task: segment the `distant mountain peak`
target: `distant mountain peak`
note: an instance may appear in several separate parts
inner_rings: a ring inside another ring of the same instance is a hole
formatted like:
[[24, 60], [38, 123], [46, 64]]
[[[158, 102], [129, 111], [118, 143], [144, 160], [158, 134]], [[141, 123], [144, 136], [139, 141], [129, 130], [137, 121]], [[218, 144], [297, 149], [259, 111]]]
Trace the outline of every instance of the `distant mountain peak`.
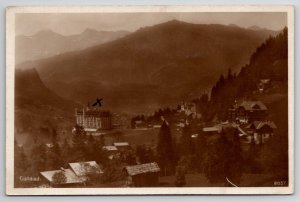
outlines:
[[261, 30], [265, 28], [262, 28], [256, 25], [254, 25], [249, 27], [248, 28], [248, 29], [255, 30]]
[[89, 34], [98, 33], [98, 31], [94, 29], [90, 28], [86, 28], [82, 33], [83, 34]]
[[164, 24], [176, 25], [183, 24], [189, 24], [189, 23], [175, 19], [168, 21], [164, 23], [161, 24]]
[[230, 24], [227, 26], [233, 27], [240, 28], [238, 25], [234, 24]]
[[42, 30], [33, 35], [34, 36], [46, 36], [53, 35], [57, 35], [62, 36], [56, 32], [52, 31], [54, 30], [48, 29], [44, 29], [46, 30]]

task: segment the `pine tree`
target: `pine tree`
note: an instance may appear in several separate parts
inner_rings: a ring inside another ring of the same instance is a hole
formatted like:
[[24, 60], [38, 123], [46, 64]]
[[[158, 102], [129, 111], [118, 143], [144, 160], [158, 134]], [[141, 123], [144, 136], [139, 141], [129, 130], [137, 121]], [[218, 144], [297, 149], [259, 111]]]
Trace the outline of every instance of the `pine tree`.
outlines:
[[232, 81], [233, 77], [232, 72], [230, 67], [228, 70], [227, 77], [227, 79], [229, 82]]
[[173, 147], [172, 136], [169, 125], [168, 124], [166, 121], [163, 121], [163, 123], [161, 126], [158, 136], [157, 152], [158, 158], [159, 163], [165, 175], [169, 173], [171, 173], [174, 168], [175, 160], [174, 151]]
[[180, 141], [181, 154], [184, 155], [188, 155], [192, 154], [192, 150], [193, 148], [191, 135], [192, 135], [191, 131], [190, 126], [189, 124], [185, 124], [185, 125], [182, 132], [181, 136]]
[[41, 143], [39, 144], [37, 144], [33, 145], [31, 152], [30, 158], [31, 160], [31, 172], [36, 174], [37, 173], [44, 171], [45, 171], [46, 167], [47, 159], [46, 151], [46, 147], [45, 144]]

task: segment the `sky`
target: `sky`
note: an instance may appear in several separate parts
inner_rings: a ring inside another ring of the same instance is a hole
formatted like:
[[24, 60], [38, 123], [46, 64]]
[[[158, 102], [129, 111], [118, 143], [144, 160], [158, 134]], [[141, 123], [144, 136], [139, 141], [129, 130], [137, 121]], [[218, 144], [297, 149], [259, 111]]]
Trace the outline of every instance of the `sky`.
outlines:
[[95, 29], [99, 31], [114, 31], [121, 30], [134, 31], [142, 27], [154, 25], [176, 19], [177, 20], [198, 24], [225, 24], [223, 25], [233, 24], [247, 28], [251, 26], [257, 26], [273, 30], [279, 30], [283, 28], [287, 25], [287, 17], [286, 13], [274, 12], [253, 12], [249, 13], [233, 12], [221, 13], [223, 12], [213, 13], [198, 12], [196, 13], [42, 13], [28, 13], [16, 14], [16, 18], [15, 22], [16, 28], [16, 35], [23, 35], [30, 36], [42, 30], [51, 30], [63, 35], [68, 35], [79, 34], [88, 28]]

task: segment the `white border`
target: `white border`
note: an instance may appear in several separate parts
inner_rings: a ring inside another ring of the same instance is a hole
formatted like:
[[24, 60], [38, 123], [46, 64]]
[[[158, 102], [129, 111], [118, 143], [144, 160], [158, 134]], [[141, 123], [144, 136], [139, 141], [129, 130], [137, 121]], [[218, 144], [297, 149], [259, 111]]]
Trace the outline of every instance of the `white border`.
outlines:
[[[294, 7], [287, 5], [207, 5], [173, 6], [169, 5], [167, 6], [79, 6], [57, 7], [53, 6], [49, 7], [40, 6], [26, 7], [9, 7], [6, 11], [6, 194], [9, 195], [155, 195], [178, 194], [184, 195], [199, 194], [292, 194], [294, 191]], [[221, 187], [173, 188], [13, 188], [14, 180], [14, 167], [13, 165], [14, 151], [13, 147], [14, 143], [14, 76], [15, 66], [14, 62], [15, 34], [15, 13], [100, 13], [108, 13], [148, 12], [288, 12], [288, 74], [289, 76], [288, 87], [289, 139], [289, 187], [252, 187], [248, 188], [242, 187], [237, 188], [233, 187]]]

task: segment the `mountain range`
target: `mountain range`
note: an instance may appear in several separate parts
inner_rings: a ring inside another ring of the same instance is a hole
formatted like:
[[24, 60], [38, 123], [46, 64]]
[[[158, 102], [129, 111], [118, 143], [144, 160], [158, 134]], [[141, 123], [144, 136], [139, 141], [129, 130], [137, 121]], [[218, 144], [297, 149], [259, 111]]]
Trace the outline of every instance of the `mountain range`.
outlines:
[[43, 30], [31, 36], [20, 35], [16, 36], [16, 65], [26, 61], [31, 60], [35, 60], [49, 57], [72, 51], [84, 49], [92, 46], [97, 45], [111, 41], [122, 37], [128, 34], [128, 31], [99, 31], [92, 29], [87, 28], [82, 33], [68, 36], [61, 35], [51, 30]]
[[174, 20], [168, 22], [140, 29], [121, 38], [82, 50], [64, 53], [44, 59], [20, 64], [17, 68], [36, 68], [42, 80], [46, 86], [61, 97], [83, 104], [94, 100], [98, 97], [103, 98], [103, 107], [114, 110], [137, 113], [152, 113], [154, 109], [164, 106], [169, 106], [178, 102], [199, 96], [203, 91], [209, 91], [212, 85], [217, 79], [221, 73], [227, 72], [229, 68], [235, 73], [249, 61], [251, 53], [264, 41], [271, 35], [276, 35], [275, 31], [259, 29], [255, 30], [242, 28], [236, 26], [193, 24]]

